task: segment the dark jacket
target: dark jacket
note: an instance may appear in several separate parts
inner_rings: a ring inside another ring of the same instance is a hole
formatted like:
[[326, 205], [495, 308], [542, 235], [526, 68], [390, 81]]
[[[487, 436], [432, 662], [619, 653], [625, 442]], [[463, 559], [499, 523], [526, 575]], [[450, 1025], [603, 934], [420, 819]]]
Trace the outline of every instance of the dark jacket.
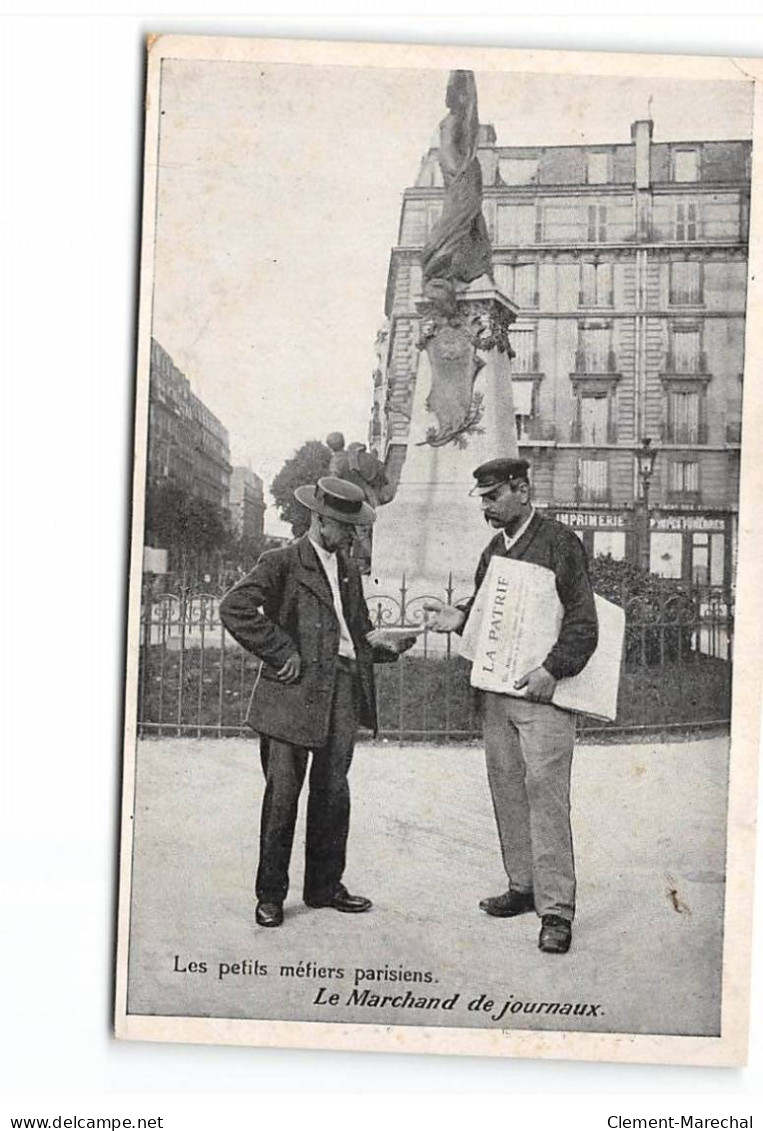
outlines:
[[[581, 542], [573, 532], [555, 520], [545, 517], [536, 511], [523, 535], [506, 551], [503, 531], [499, 531], [482, 553], [475, 576], [475, 594], [479, 590], [493, 555], [522, 560], [551, 569], [555, 575], [557, 592], [564, 611], [558, 639], [542, 664], [556, 679], [574, 676], [582, 670], [595, 650], [598, 640], [598, 624], [593, 592], [589, 577], [587, 557]], [[468, 613], [474, 597], [458, 606]]]
[[[263, 553], [253, 570], [227, 593], [220, 604], [220, 617], [227, 630], [243, 647], [264, 661], [251, 701], [247, 721], [258, 732], [297, 745], [313, 748], [325, 744], [328, 735], [340, 636], [330, 584], [307, 535], [290, 545]], [[396, 660], [396, 655], [381, 649], [373, 650], [365, 638], [372, 628], [357, 567], [342, 555], [338, 555], [340, 591], [345, 619], [356, 650], [361, 694], [360, 723], [376, 731], [376, 710], [373, 661]], [[292, 654], [298, 653], [303, 665], [299, 679], [291, 685], [278, 682], [274, 675]]]

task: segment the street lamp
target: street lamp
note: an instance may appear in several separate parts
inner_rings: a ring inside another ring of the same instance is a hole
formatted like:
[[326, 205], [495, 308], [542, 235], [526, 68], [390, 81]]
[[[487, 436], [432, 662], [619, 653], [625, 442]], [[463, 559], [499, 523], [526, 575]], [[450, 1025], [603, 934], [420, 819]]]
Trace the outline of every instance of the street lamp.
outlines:
[[642, 484], [642, 498], [641, 503], [642, 513], [642, 532], [639, 541], [639, 564], [648, 571], [650, 567], [650, 527], [649, 498], [650, 484], [654, 469], [657, 452], [651, 445], [651, 439], [646, 437], [642, 439], [640, 448], [636, 449], [636, 458], [638, 474]]

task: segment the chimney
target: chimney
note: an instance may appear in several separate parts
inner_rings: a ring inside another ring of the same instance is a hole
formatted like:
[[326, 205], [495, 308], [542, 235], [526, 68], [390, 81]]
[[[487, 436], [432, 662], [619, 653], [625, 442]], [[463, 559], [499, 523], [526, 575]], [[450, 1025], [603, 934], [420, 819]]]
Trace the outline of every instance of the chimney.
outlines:
[[653, 131], [653, 121], [649, 119], [635, 121], [631, 127], [631, 137], [635, 147], [635, 183], [637, 189], [648, 189], [650, 184], [650, 148]]

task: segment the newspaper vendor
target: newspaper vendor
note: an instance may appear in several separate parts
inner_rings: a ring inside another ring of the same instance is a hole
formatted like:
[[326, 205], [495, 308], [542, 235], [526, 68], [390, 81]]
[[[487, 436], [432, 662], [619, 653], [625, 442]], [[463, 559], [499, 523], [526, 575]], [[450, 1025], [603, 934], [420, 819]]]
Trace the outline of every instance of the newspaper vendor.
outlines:
[[[546, 953], [566, 953], [570, 947], [575, 905], [575, 877], [570, 816], [570, 779], [576, 716], [551, 704], [557, 681], [580, 673], [594, 652], [598, 640], [597, 618], [585, 550], [573, 531], [533, 509], [526, 460], [498, 459], [482, 464], [474, 472], [476, 483], [471, 493], [479, 497], [486, 521], [498, 531], [480, 557], [474, 582], [476, 596], [494, 554], [522, 560], [553, 570], [563, 614], [558, 638], [541, 665], [517, 680], [516, 689], [526, 688], [524, 699], [485, 691], [484, 732], [488, 778], [509, 887], [505, 893], [482, 900], [479, 907], [491, 916], [510, 917], [535, 910], [542, 920], [538, 947]], [[431, 629], [440, 632], [460, 631], [465, 624], [475, 596], [457, 607], [428, 603]]]

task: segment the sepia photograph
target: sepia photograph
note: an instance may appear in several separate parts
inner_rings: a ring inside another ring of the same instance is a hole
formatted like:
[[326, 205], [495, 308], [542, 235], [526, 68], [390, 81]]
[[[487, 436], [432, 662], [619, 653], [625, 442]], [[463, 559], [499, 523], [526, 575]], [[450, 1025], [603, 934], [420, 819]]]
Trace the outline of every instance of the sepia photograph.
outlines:
[[760, 80], [730, 60], [169, 36], [148, 41], [116, 1010], [116, 1035], [134, 1039], [718, 1065], [745, 1063], [760, 676], [738, 656], [755, 654], [753, 555], [745, 514], [760, 501], [749, 437], [760, 393], [749, 385], [763, 346], [753, 274], [758, 247], [755, 106]]

